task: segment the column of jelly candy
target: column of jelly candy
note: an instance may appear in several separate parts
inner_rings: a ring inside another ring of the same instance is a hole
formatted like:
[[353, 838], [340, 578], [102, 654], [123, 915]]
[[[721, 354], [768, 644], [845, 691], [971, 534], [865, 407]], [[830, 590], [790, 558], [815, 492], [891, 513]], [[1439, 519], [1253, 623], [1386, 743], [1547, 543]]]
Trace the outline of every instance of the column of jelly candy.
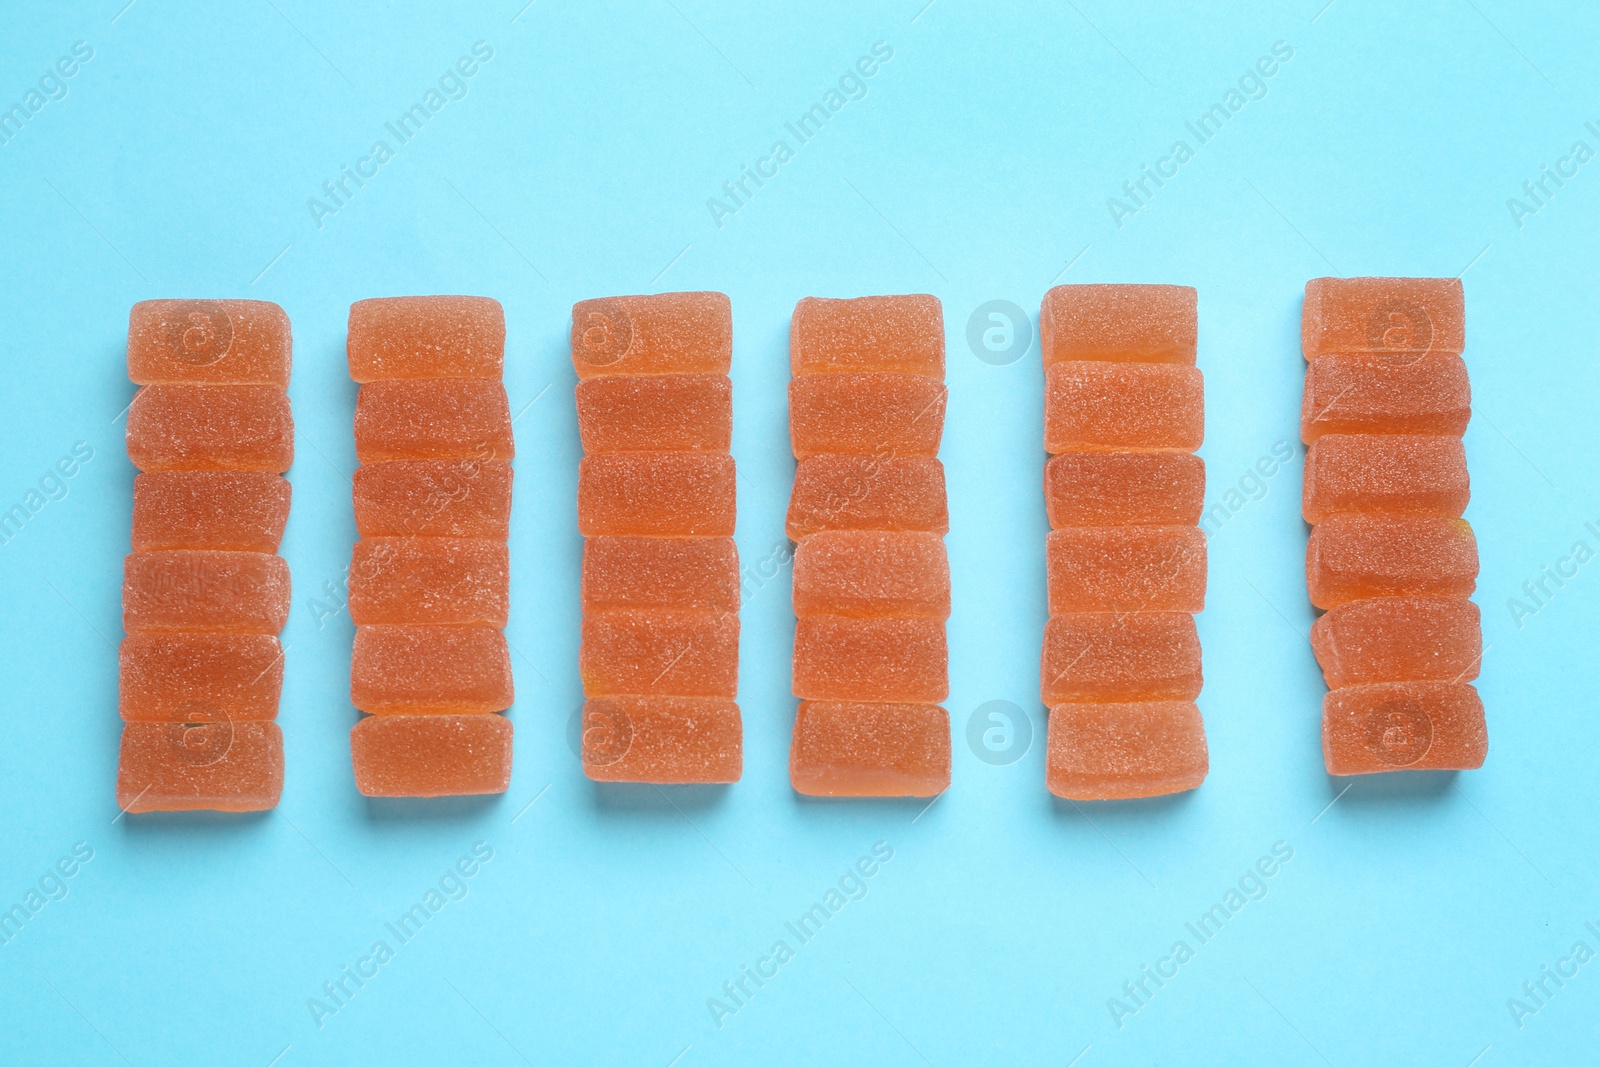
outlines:
[[508, 538], [514, 449], [508, 398], [502, 383], [505, 325], [500, 302], [483, 296], [372, 298], [351, 305], [346, 351], [351, 375], [360, 385], [354, 424], [358, 467], [352, 482], [358, 534], [349, 574], [349, 608], [356, 630], [351, 667], [351, 701], [364, 715], [351, 732], [352, 761], [358, 790], [367, 796], [422, 797], [505, 792], [512, 764], [512, 723], [501, 714], [513, 703], [512, 668], [503, 629], [509, 618]]
[[1474, 534], [1462, 517], [1470, 494], [1462, 435], [1470, 417], [1470, 392], [1464, 360], [1464, 297], [1460, 280], [1411, 278], [1320, 278], [1306, 284], [1301, 341], [1308, 366], [1302, 413], [1302, 438], [1308, 444], [1302, 514], [1313, 527], [1307, 550], [1307, 581], [1312, 604], [1325, 611], [1312, 628], [1312, 645], [1330, 691], [1324, 699], [1323, 747], [1329, 774], [1359, 774], [1405, 769], [1469, 769], [1481, 766], [1488, 748], [1483, 706], [1474, 686], [1483, 649], [1478, 609], [1468, 598], [1475, 588], [1479, 562]]
[[290, 506], [290, 485], [282, 476], [293, 460], [293, 424], [286, 391], [291, 367], [290, 324], [277, 304], [242, 300], [151, 300], [131, 309], [127, 358], [129, 377], [141, 387], [127, 412], [127, 449], [135, 467], [131, 554], [126, 557], [123, 592], [125, 638], [120, 649], [119, 708], [123, 722], [116, 799], [126, 812], [188, 810], [255, 811], [276, 807], [282, 790], [284, 762], [281, 730], [276, 722], [281, 687], [283, 650], [278, 639], [291, 603], [289, 569], [277, 552]]
[[793, 605], [797, 617], [792, 688], [799, 699], [790, 757], [791, 785], [802, 794], [826, 796], [934, 796], [950, 786], [950, 726], [943, 702], [949, 694], [945, 624], [951, 610], [949, 565], [942, 537], [949, 525], [943, 466], [937, 458], [946, 402], [942, 308], [935, 296], [911, 295], [838, 300], [807, 298], [797, 304], [791, 326], [790, 430], [797, 467], [787, 518], [788, 535], [794, 540]]
[[591, 780], [673, 784], [734, 782], [742, 774], [742, 722], [737, 702], [740, 575], [734, 535], [736, 508], [735, 464], [731, 454], [731, 303], [722, 293], [694, 292], [590, 299], [572, 309], [571, 350], [578, 381], [575, 398], [582, 448], [578, 487], [578, 523], [585, 540], [581, 576], [582, 762]]
[[1039, 331], [1045, 374], [1044, 444], [1051, 457], [1046, 466], [1048, 619], [1041, 661], [1041, 697], [1049, 709], [1046, 766], [1049, 791], [1068, 799], [1089, 800], [1156, 796], [1196, 788], [1208, 774], [1208, 751], [1197, 699], [1202, 685], [1201, 652], [1193, 615], [1203, 609], [1207, 574], [1206, 544], [1199, 527], [1206, 473], [1196, 452], [1204, 433], [1203, 380], [1196, 366], [1196, 290], [1187, 286], [1131, 285], [1060, 285], [1045, 294]]

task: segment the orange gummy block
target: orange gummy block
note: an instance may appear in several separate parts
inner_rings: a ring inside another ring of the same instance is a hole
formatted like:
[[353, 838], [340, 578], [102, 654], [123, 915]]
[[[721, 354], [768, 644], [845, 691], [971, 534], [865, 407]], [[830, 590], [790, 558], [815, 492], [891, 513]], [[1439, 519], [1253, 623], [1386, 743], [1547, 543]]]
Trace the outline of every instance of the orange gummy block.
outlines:
[[702, 538], [614, 537], [589, 537], [584, 544], [581, 574], [581, 605], [584, 612], [618, 609], [672, 608], [738, 613], [741, 583], [737, 550], [732, 537]]
[[1046, 624], [1041, 667], [1041, 688], [1043, 703], [1174, 700], [1194, 700], [1202, 689], [1201, 648], [1193, 616], [1182, 612], [1134, 612], [1120, 615], [1109, 613], [1077, 613], [1054, 616]]
[[736, 782], [742, 775], [742, 725], [738, 705], [731, 700], [697, 697], [659, 696], [596, 697], [585, 701], [582, 716], [582, 755], [584, 774], [593, 781], [669, 784], [708, 784]]
[[1474, 590], [1479, 564], [1476, 541], [1470, 526], [1463, 519], [1415, 515], [1342, 513], [1331, 515], [1312, 529], [1307, 547], [1307, 582], [1312, 604], [1326, 610], [1345, 602], [1369, 597], [1411, 595], [1466, 597]]
[[1488, 741], [1482, 702], [1473, 685], [1436, 681], [1408, 681], [1346, 687], [1330, 691], [1324, 698], [1323, 745], [1327, 772], [1336, 776], [1408, 769], [1461, 770], [1481, 768], [1487, 753]]
[[361, 464], [353, 475], [354, 512], [358, 531], [361, 537], [402, 536], [428, 536], [488, 538], [503, 541], [508, 537], [513, 475], [509, 462], [466, 458], [399, 460]]
[[1308, 449], [1303, 490], [1303, 516], [1308, 523], [1317, 523], [1330, 513], [1346, 511], [1406, 512], [1461, 517], [1470, 498], [1470, 485], [1464, 448], [1460, 437], [1444, 435], [1398, 434], [1327, 434], [1316, 439]]
[[1046, 755], [1048, 788], [1053, 794], [1071, 800], [1127, 799], [1159, 796], [1194, 789], [1203, 782], [1210, 766], [1202, 718], [1196, 704], [1183, 701], [1155, 701], [1132, 703], [1061, 703], [1050, 710]]
[[485, 624], [504, 628], [508, 618], [509, 582], [509, 553], [505, 543], [480, 538], [406, 537], [365, 538], [355, 543], [348, 581], [350, 619], [359, 626], [373, 624]]
[[916, 374], [872, 372], [865, 373], [807, 374], [792, 379], [789, 385], [789, 413], [792, 448], [797, 459], [819, 454], [937, 455], [942, 434], [948, 388], [937, 378]]
[[811, 616], [798, 619], [794, 638], [793, 693], [802, 699], [894, 702], [936, 704], [948, 698], [948, 651], [943, 620], [927, 618]]
[[1063, 361], [1102, 360], [1192, 364], [1196, 362], [1197, 324], [1197, 291], [1189, 286], [1146, 284], [1085, 284], [1056, 286], [1045, 293], [1040, 314], [1040, 341], [1044, 366]]
[[124, 720], [161, 722], [270, 721], [277, 716], [283, 673], [283, 649], [277, 637], [261, 634], [210, 633], [135, 633], [124, 639], [119, 650], [119, 710]]
[[885, 371], [944, 377], [944, 330], [941, 304], [937, 297], [924, 294], [873, 296], [850, 299], [805, 298], [797, 303], [791, 322], [790, 352], [792, 376], [833, 372]]
[[186, 385], [160, 384], [143, 387], [134, 398], [127, 415], [126, 439], [129, 458], [142, 471], [195, 470], [235, 470], [280, 473], [290, 468], [293, 458], [293, 424], [288, 397], [278, 388], [258, 385]]
[[509, 709], [514, 699], [512, 671], [508, 645], [502, 632], [492, 626], [476, 625], [366, 625], [357, 627], [351, 661], [351, 702], [360, 711], [377, 714], [488, 713]]
[[728, 452], [732, 428], [732, 395], [730, 378], [721, 374], [685, 374], [681, 375], [620, 375], [581, 380], [576, 387], [576, 404], [580, 436], [585, 452], [698, 450]]
[[135, 551], [182, 548], [200, 548], [276, 552], [287, 521], [291, 497], [290, 483], [279, 475], [260, 471], [193, 470], [138, 473], [133, 484], [132, 546]]
[[1206, 536], [1195, 526], [1064, 527], [1047, 535], [1047, 573], [1049, 614], [1114, 610], [1200, 612], [1204, 607], [1207, 573]]
[[736, 463], [730, 455], [700, 452], [626, 452], [586, 456], [580, 461], [578, 485], [578, 529], [583, 536], [620, 535], [671, 537], [726, 537], [734, 534], [736, 514]]
[[1307, 359], [1329, 353], [1379, 352], [1459, 355], [1464, 349], [1464, 296], [1462, 284], [1458, 278], [1320, 278], [1307, 281], [1302, 315], [1302, 347]]
[[815, 533], [799, 542], [794, 556], [793, 603], [797, 617], [824, 615], [864, 617], [907, 616], [947, 619], [951, 613], [950, 569], [943, 540], [938, 534], [871, 530], [840, 530]]
[[572, 309], [571, 344], [573, 363], [580, 380], [603, 375], [688, 374], [705, 373], [726, 375], [731, 365], [732, 347], [731, 303], [725, 294], [714, 292], [687, 292], [652, 295], [607, 297], [580, 301]]
[[164, 550], [132, 553], [126, 557], [123, 596], [124, 629], [131, 634], [146, 631], [184, 631], [275, 635], [287, 622], [291, 591], [289, 567], [280, 556], [259, 552], [200, 550]]
[[798, 461], [786, 521], [788, 537], [797, 542], [809, 534], [832, 529], [866, 529], [947, 533], [949, 520], [943, 465], [936, 458], [917, 456], [856, 455], [816, 455]]
[[515, 457], [508, 396], [501, 382], [481, 379], [432, 379], [370, 382], [360, 386], [354, 417], [356, 452], [361, 463], [400, 459], [451, 458], [475, 458], [481, 460], [509, 460]]
[[1343, 603], [1318, 618], [1311, 631], [1312, 647], [1330, 689], [1380, 682], [1421, 681], [1467, 682], [1477, 677], [1483, 652], [1480, 612], [1476, 604], [1462, 597], [1380, 597]]
[[499, 301], [483, 296], [411, 296], [360, 300], [351, 305], [348, 320], [347, 353], [351, 379], [361, 383], [386, 380], [458, 378], [501, 380], [505, 337], [504, 311]]
[[1077, 449], [1096, 450], [1152, 449], [1191, 452], [1200, 448], [1204, 434], [1203, 379], [1199, 370], [1191, 366], [1149, 363], [1072, 361], [1051, 364], [1046, 373], [1045, 402], [1045, 449], [1055, 454]]
[[191, 383], [271, 386], [282, 392], [289, 384], [291, 361], [290, 321], [281, 307], [271, 302], [246, 300], [157, 299], [135, 303], [130, 312], [128, 344], [128, 373], [131, 380], [141, 385]]
[[1193, 525], [1199, 521], [1204, 502], [1205, 468], [1203, 460], [1196, 455], [1178, 452], [1069, 452], [1052, 457], [1046, 465], [1044, 479], [1047, 512], [1051, 528], [1135, 525]]
[[878, 796], [935, 796], [949, 787], [951, 774], [951, 743], [948, 713], [941, 706], [924, 704], [804, 701], [798, 706], [790, 754], [790, 773], [793, 789], [803, 795], [859, 797]]
[[200, 724], [156, 722], [127, 722], [122, 731], [116, 792], [118, 805], [126, 812], [209, 810], [236, 812], [268, 810], [277, 805], [283, 787], [284, 759], [281, 730], [276, 722], [238, 722], [217, 721]]
[[504, 793], [508, 787], [512, 762], [513, 724], [503, 716], [488, 714], [459, 715], [377, 715], [364, 717], [351, 731], [352, 764], [358, 790], [368, 797], [429, 797]]
[[739, 619], [736, 613], [652, 609], [595, 612], [582, 618], [579, 664], [586, 696], [663, 695], [733, 699], [737, 696]]
[[1457, 355], [1384, 355], [1362, 356], [1324, 355], [1313, 360], [1308, 368], [1303, 397], [1301, 421], [1302, 440], [1309, 444], [1324, 434], [1443, 434], [1461, 437], [1471, 417], [1471, 395], [1466, 364]]

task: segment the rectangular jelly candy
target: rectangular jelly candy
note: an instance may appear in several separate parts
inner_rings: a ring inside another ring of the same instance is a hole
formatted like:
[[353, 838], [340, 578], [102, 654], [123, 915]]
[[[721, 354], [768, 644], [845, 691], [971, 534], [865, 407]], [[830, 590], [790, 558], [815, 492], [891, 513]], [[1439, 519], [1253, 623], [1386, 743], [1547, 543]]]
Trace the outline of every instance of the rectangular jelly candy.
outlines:
[[684, 292], [649, 295], [607, 297], [580, 301], [572, 308], [571, 345], [574, 367], [580, 380], [605, 375], [685, 374], [727, 374], [731, 366], [732, 346], [731, 303], [726, 295], [718, 292]]
[[1307, 547], [1307, 582], [1312, 604], [1328, 610], [1343, 602], [1370, 597], [1413, 595], [1466, 597], [1474, 590], [1479, 567], [1477, 547], [1472, 529], [1463, 519], [1420, 515], [1340, 513], [1329, 516], [1312, 529]]
[[280, 556], [259, 552], [200, 550], [164, 550], [132, 553], [126, 557], [123, 596], [124, 629], [130, 634], [147, 631], [184, 631], [275, 635], [287, 622], [291, 594], [289, 567]]
[[739, 620], [736, 613], [652, 609], [593, 612], [582, 619], [579, 665], [586, 696], [647, 695], [714, 697], [731, 700], [737, 697]]
[[134, 482], [132, 522], [132, 546], [135, 551], [186, 548], [229, 549], [272, 553], [278, 550], [289, 512], [291, 496], [290, 483], [278, 474], [261, 471], [186, 470], [138, 473]]
[[270, 386], [281, 392], [288, 387], [291, 364], [291, 325], [283, 309], [274, 303], [252, 300], [159, 299], [136, 302], [130, 312], [127, 358], [129, 379], [141, 385], [186, 383]]
[[404, 536], [474, 537], [506, 540], [509, 530], [513, 476], [512, 466], [504, 460], [456, 459], [393, 460], [360, 465], [353, 475], [354, 512], [358, 531], [361, 537]]
[[277, 805], [283, 787], [284, 759], [281, 730], [276, 722], [232, 722], [223, 720], [202, 723], [126, 722], [121, 737], [116, 795], [119, 808], [128, 812], [207, 810], [238, 812], [269, 810]]
[[790, 775], [793, 788], [802, 795], [854, 797], [936, 796], [949, 787], [951, 774], [951, 742], [949, 718], [945, 708], [928, 704], [804, 701], [798, 706], [790, 755]]
[[1202, 718], [1195, 703], [1183, 701], [1154, 701], [1129, 703], [1062, 703], [1050, 709], [1046, 756], [1048, 788], [1054, 795], [1072, 800], [1127, 799], [1160, 796], [1193, 789], [1203, 783], [1210, 765]]
[[1041, 668], [1042, 701], [1049, 706], [1069, 702], [1112, 702], [1195, 699], [1203, 688], [1201, 649], [1194, 618], [1185, 612], [1135, 612], [1127, 613], [1074, 613], [1051, 617], [1046, 625]]
[[1323, 746], [1328, 774], [1345, 775], [1403, 770], [1467, 770], [1483, 766], [1488, 745], [1483, 703], [1472, 685], [1438, 681], [1409, 681], [1353, 686], [1332, 690], [1324, 697]]
[[288, 397], [276, 387], [255, 385], [188, 385], [158, 384], [140, 388], [128, 410], [126, 433], [128, 453], [135, 467], [143, 471], [193, 470], [236, 470], [281, 473], [291, 466], [293, 458], [293, 424]]
[[702, 538], [678, 538], [601, 536], [588, 538], [584, 544], [581, 574], [581, 605], [584, 612], [612, 609], [676, 608], [738, 613], [740, 601], [741, 581], [737, 551], [732, 537]]
[[283, 674], [283, 648], [276, 636], [260, 634], [174, 632], [170, 633], [134, 633], [123, 640], [119, 650], [119, 710], [124, 720], [157, 722], [270, 721], [277, 717]]
[[1200, 456], [1179, 452], [1096, 452], [1067, 452], [1051, 458], [1046, 465], [1044, 481], [1047, 512], [1051, 528], [1138, 525], [1193, 525], [1199, 521], [1204, 502], [1205, 466]]
[[1478, 676], [1483, 650], [1480, 613], [1477, 605], [1463, 597], [1409, 597], [1387, 596], [1341, 603], [1318, 618], [1311, 631], [1312, 647], [1330, 689], [1388, 681], [1420, 681], [1469, 682]]
[[365, 625], [356, 627], [351, 666], [351, 702], [358, 710], [378, 714], [452, 714], [500, 712], [510, 707], [514, 699], [511, 662], [507, 643], [502, 631], [488, 625]]
[[1099, 360], [1192, 364], [1196, 362], [1197, 322], [1197, 291], [1189, 286], [1144, 284], [1081, 284], [1056, 286], [1045, 293], [1040, 314], [1040, 338], [1043, 363], [1047, 367], [1060, 361]]
[[503, 628], [508, 620], [509, 554], [505, 543], [480, 538], [406, 537], [365, 538], [355, 543], [348, 579], [350, 620], [359, 626], [374, 624], [485, 624]]
[[1465, 452], [1460, 437], [1445, 435], [1401, 434], [1327, 434], [1317, 438], [1307, 451], [1302, 513], [1307, 523], [1317, 523], [1331, 513], [1349, 511], [1402, 512], [1461, 517], [1469, 500], [1470, 488]]
[[856, 455], [816, 455], [798, 461], [786, 521], [789, 538], [796, 541], [810, 534], [829, 529], [866, 529], [947, 533], [949, 520], [943, 464], [935, 458], [918, 456]]
[[934, 295], [916, 294], [838, 299], [808, 297], [799, 301], [792, 316], [790, 342], [792, 376], [836, 372], [896, 372], [944, 378], [944, 331], [941, 302]]
[[347, 336], [347, 354], [351, 379], [360, 383], [389, 380], [454, 378], [501, 380], [505, 337], [504, 311], [499, 301], [484, 296], [414, 296], [358, 300], [350, 306]]
[[439, 715], [376, 715], [363, 717], [351, 731], [352, 764], [358, 791], [369, 797], [430, 797], [503, 793], [508, 788], [512, 764], [513, 725], [505, 716], [491, 714]]
[[1074, 450], [1172, 450], [1192, 453], [1200, 447], [1204, 434], [1203, 380], [1199, 369], [1176, 364], [1070, 361], [1053, 364], [1046, 371], [1045, 404], [1045, 450], [1054, 454]]
[[586, 456], [580, 461], [578, 485], [578, 529], [583, 536], [616, 535], [671, 537], [726, 537], [734, 534], [736, 515], [736, 476], [734, 459], [729, 455], [703, 452], [626, 452]]
[[950, 570], [944, 543], [938, 534], [873, 530], [839, 530], [814, 533], [800, 541], [794, 554], [793, 601], [796, 616], [833, 615], [862, 617], [917, 616], [943, 620], [951, 613]]
[[798, 619], [794, 638], [793, 693], [802, 699], [935, 704], [948, 698], [948, 653], [943, 620], [929, 618], [812, 616]]
[[620, 375], [581, 380], [576, 387], [576, 404], [580, 436], [584, 452], [697, 450], [727, 452], [730, 448], [732, 424], [732, 395], [730, 378], [721, 374], [687, 374], [679, 375]]
[[737, 704], [729, 699], [671, 696], [615, 696], [589, 698], [583, 706], [581, 755], [585, 775], [593, 781], [668, 784], [714, 784], [736, 782], [742, 774], [742, 722]]
[[1047, 577], [1050, 614], [1115, 610], [1200, 612], [1204, 607], [1207, 573], [1207, 549], [1205, 535], [1195, 526], [1064, 527], [1047, 535]]
[[360, 386], [354, 417], [356, 452], [361, 463], [400, 459], [449, 458], [476, 458], [482, 460], [509, 460], [515, 457], [508, 396], [501, 382], [481, 379], [433, 379], [369, 382]]
[[797, 459], [819, 454], [937, 455], [942, 434], [948, 388], [938, 378], [914, 374], [873, 372], [865, 373], [807, 374], [791, 379], [789, 386], [789, 416], [792, 448]]
[[1373, 352], [1459, 355], [1464, 349], [1464, 292], [1459, 278], [1314, 278], [1306, 283], [1302, 320], [1302, 348], [1307, 359], [1330, 353], [1343, 354]]
[[1444, 434], [1460, 437], [1464, 432], [1471, 417], [1471, 394], [1466, 365], [1458, 355], [1378, 355], [1360, 356], [1326, 355], [1314, 359], [1307, 370], [1301, 414], [1301, 437], [1308, 444], [1325, 434]]

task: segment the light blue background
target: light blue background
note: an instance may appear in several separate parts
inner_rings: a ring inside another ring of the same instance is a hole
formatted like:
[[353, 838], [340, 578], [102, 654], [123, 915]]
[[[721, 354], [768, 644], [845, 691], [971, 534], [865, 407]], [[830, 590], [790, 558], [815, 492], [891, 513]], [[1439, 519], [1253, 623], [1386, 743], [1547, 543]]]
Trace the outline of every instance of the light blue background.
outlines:
[[[78, 40], [94, 56], [0, 153], [0, 507], [10, 507], [80, 440], [96, 455], [0, 552], [0, 646], [8, 692], [0, 750], [0, 907], [19, 901], [77, 841], [95, 855], [0, 953], [0, 1062], [22, 1064], [667, 1063], [1118, 1064], [1537, 1064], [1592, 1059], [1600, 1025], [1600, 959], [1588, 963], [1518, 1028], [1506, 1002], [1600, 926], [1595, 635], [1600, 631], [1600, 563], [1590, 562], [1519, 627], [1506, 603], [1596, 525], [1598, 161], [1517, 226], [1505, 202], [1600, 124], [1595, 12], [1556, 2], [1325, 0], [994, 5], [964, 0], [768, 4], [731, 11], [702, 0], [343, 6], [283, 0], [25, 5], [12, 1], [0, 37], [0, 106], [10, 107]], [[1475, 417], [1467, 434], [1482, 565], [1490, 758], [1473, 774], [1334, 782], [1321, 767], [1320, 678], [1307, 645], [1299, 455], [1211, 538], [1210, 602], [1202, 617], [1211, 777], [1194, 794], [1154, 802], [1071, 806], [1044, 791], [1041, 741], [1010, 767], [982, 763], [965, 744], [966, 718], [983, 702], [1008, 699], [1036, 715], [1044, 594], [1039, 353], [996, 367], [967, 348], [966, 319], [991, 298], [1030, 310], [1054, 281], [1178, 282], [1199, 287], [1211, 504], [1298, 427], [1300, 294], [1306, 278], [1331, 274], [1455, 275], [1465, 270]], [[733, 297], [741, 554], [753, 566], [785, 545], [787, 318], [798, 297], [929, 291], [944, 299], [948, 340], [953, 786], [939, 802], [808, 803], [789, 791], [789, 571], [750, 592], [743, 613], [744, 780], [727, 790], [600, 789], [583, 778], [566, 736], [577, 703], [576, 429], [566, 339], [568, 306], [586, 296], [702, 288]], [[259, 817], [116, 817], [116, 654], [133, 473], [122, 443], [128, 305], [162, 295], [276, 300], [294, 321], [295, 503], [283, 548], [296, 584], [281, 715], [289, 768], [281, 808]], [[519, 458], [513, 528], [516, 764], [509, 794], [488, 800], [376, 804], [357, 795], [349, 771], [348, 616], [317, 607], [350, 558], [353, 398], [342, 353], [347, 305], [362, 296], [483, 293], [504, 301]], [[306, 205], [480, 39], [493, 60], [320, 229]], [[894, 58], [744, 206], [716, 226], [706, 204], [880, 40]], [[320, 1029], [306, 1003], [359, 958], [478, 841], [494, 859]], [[894, 856], [808, 945], [784, 930], [880, 840]], [[1281, 40], [1294, 55], [1208, 145], [1184, 129]], [[1208, 945], [1185, 930], [1279, 841], [1294, 856]], [[1120, 228], [1105, 201], [1182, 137], [1197, 154]], [[796, 955], [719, 1029], [706, 1003], [781, 937]], [[1182, 938], [1196, 955], [1119, 1029], [1106, 1002]]]

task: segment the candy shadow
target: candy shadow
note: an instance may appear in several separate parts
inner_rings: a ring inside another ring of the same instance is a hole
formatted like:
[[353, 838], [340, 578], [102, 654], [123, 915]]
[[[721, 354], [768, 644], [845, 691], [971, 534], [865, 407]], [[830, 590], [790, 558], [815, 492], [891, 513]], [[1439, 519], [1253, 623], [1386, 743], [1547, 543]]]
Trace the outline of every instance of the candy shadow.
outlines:
[[438, 822], [479, 817], [503, 802], [504, 794], [484, 794], [480, 795], [417, 798], [363, 797], [365, 818], [380, 823], [396, 822], [415, 823], [419, 821]]
[[143, 838], [153, 840], [174, 834], [197, 835], [237, 834], [242, 830], [260, 831], [272, 814], [272, 810], [251, 812], [196, 811], [126, 813], [118, 819], [119, 831], [126, 840], [137, 841]]
[[647, 783], [591, 782], [590, 798], [592, 808], [603, 814], [619, 814], [642, 813], [681, 815], [710, 811], [725, 803], [730, 787], [726, 784], [656, 785]]
[[1053, 817], [1093, 820], [1101, 816], [1120, 821], [1127, 818], [1167, 817], [1192, 802], [1198, 788], [1181, 792], [1146, 798], [1071, 801], [1047, 792], [1049, 807]]
[[1438, 802], [1451, 792], [1460, 772], [1455, 770], [1402, 770], [1368, 775], [1337, 776], [1325, 775], [1330, 800], [1348, 789], [1338, 801], [1340, 805], [1378, 805], [1396, 802]]

